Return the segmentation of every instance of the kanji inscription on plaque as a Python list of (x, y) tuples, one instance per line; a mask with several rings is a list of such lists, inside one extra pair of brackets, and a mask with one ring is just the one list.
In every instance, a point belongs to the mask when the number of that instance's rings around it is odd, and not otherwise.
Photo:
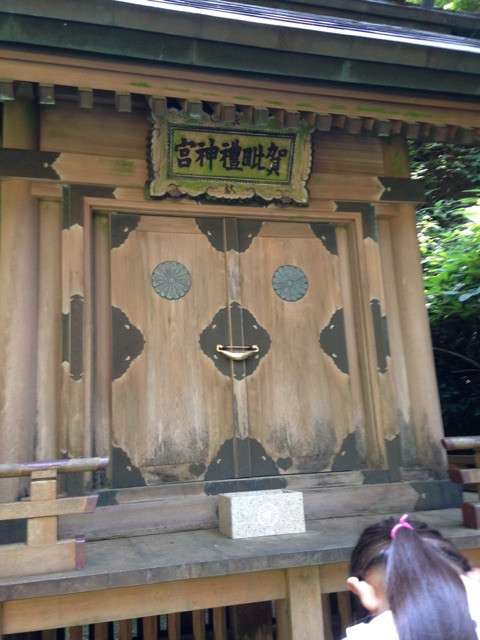
[(310, 127), (304, 123), (295, 128), (275, 129), (271, 123), (263, 127), (250, 128), (245, 126), (211, 123), (205, 117), (201, 123), (191, 123), (187, 114), (169, 114), (163, 117), (154, 117), (151, 155), (153, 179), (150, 184), (151, 196), (161, 196), (174, 192), (195, 197), (204, 194), (214, 198), (245, 199), (257, 196), (267, 201), (278, 200), (304, 203), (308, 202), (308, 193), (305, 185), (309, 175), (311, 160)]

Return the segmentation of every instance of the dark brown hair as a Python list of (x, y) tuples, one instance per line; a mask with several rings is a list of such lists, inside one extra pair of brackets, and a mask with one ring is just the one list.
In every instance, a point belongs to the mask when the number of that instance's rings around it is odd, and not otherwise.
[(465, 589), (460, 575), (472, 569), (468, 562), (446, 538), (423, 522), (409, 521), (414, 530), (403, 528), (398, 530), (393, 541), (390, 536), (393, 527), (398, 524), (398, 520), (389, 518), (365, 529), (352, 553), (351, 562), (351, 575), (364, 580), (369, 570), (382, 566), (385, 572), (386, 593), (400, 640), (477, 640), (475, 625), (471, 618)]

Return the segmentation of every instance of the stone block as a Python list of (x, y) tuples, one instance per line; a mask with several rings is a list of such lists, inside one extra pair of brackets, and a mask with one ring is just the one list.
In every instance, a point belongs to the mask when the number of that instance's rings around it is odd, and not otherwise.
[(269, 490), (265, 491), (240, 492), (219, 495), (219, 528), (221, 533), (231, 538), (236, 539), (285, 534), (305, 533), (305, 520), (303, 500), (303, 496), (301, 492), (281, 490)]

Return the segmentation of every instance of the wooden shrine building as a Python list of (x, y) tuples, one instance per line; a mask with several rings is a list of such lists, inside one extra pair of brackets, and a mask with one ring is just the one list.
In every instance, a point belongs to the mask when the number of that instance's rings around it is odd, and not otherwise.
[[(16, 546), (0, 557), (0, 634), (68, 629), (69, 637), (81, 640), (88, 624), (95, 640), (169, 637), (222, 638), (333, 638), (330, 620), (347, 623), (350, 600), (341, 594), (349, 552), (362, 526), (384, 515), (418, 511), (435, 526), (444, 527), (473, 560), (479, 562), (480, 534), (461, 526), (461, 491), (448, 477), (415, 224), (415, 209), (423, 197), (422, 182), (409, 177), (408, 140), (480, 144), (480, 19), (378, 0), (252, 0), (246, 2), (200, 0), (4, 0), (0, 4), (1, 198), (0, 247), (0, 477), (0, 543)], [(246, 541), (226, 539), (217, 532), (218, 494), (259, 489), (296, 489), (304, 493), (308, 533)], [(81, 566), (77, 537), (86, 538), (84, 568), (61, 570), (60, 551)]]

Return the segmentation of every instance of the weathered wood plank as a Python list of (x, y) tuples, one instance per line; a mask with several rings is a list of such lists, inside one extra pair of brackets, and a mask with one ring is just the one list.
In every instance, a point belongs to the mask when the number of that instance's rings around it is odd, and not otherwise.
[(400, 216), (391, 219), (392, 258), (394, 269), (398, 303), (399, 317), (403, 342), (408, 348), (404, 350), (411, 406), (410, 423), (415, 436), (417, 450), (416, 461), (418, 465), (444, 473), (446, 466), (446, 455), (442, 451), (440, 442), (443, 436), (441, 412), (437, 388), (429, 323), (425, 304), (423, 280), (416, 229), (416, 212), (412, 205), (399, 205)]
[(66, 460), (59, 460), (39, 461), (28, 463), (8, 463), (0, 465), (0, 478), (29, 476), (33, 473), (45, 471), (51, 472), (56, 470), (60, 473), (70, 473), (92, 471), (103, 469), (108, 465), (109, 458), (94, 457), (96, 458), (74, 458)]
[(440, 125), (453, 124), (470, 127), (480, 127), (480, 115), (473, 103), (431, 98), (419, 98), (416, 102), (418, 106), (413, 114), (408, 96), (404, 95), (388, 100), (381, 94), (356, 90), (320, 88), (302, 83), (283, 83), (253, 79), (234, 79), (226, 74), (216, 74), (214, 79), (204, 73), (192, 71), (157, 69), (152, 73), (140, 64), (105, 61), (98, 61), (94, 69), (81, 58), (56, 56), (2, 49), (0, 57), (0, 77), (39, 82), (43, 84), (59, 84), (128, 93), (135, 87), (135, 92), (146, 95), (163, 96), (167, 90), (169, 95), (192, 100), (220, 101), (236, 104), (241, 93), (245, 98), (245, 104), (262, 107), (268, 106), (273, 101), (276, 106), (292, 111), (305, 110), (305, 100), (309, 105), (309, 110), (319, 113), (335, 113), (356, 117), (360, 111), (363, 117), (381, 118), (411, 122), (422, 121)]
[(449, 469), (449, 476), (453, 482), (461, 484), (471, 484), (480, 483), (480, 468), (474, 468), (470, 469)]
[[(36, 407), (36, 372), (38, 288), (35, 276), (38, 268), (38, 207), (31, 195), (29, 182), (24, 180), (10, 180), (1, 183), (0, 254), (0, 363), (0, 405), (2, 409), (2, 446), (0, 452), (0, 462), (8, 462), (33, 459), (34, 450)], [(19, 100), (3, 104), (2, 125), (2, 145), (27, 151), (35, 147), (37, 135), (37, 117), (35, 105), (28, 101)], [(0, 488), (0, 500), (17, 499), (21, 484), (17, 479), (3, 483)]]
[(94, 512), (98, 496), (87, 496), (67, 498), (63, 498), (46, 502), (40, 501), (38, 502), (28, 501), (0, 504), (0, 520), (12, 520), (22, 518), (38, 518), (64, 515), (76, 513), (89, 513)]
[(71, 184), (100, 185), (108, 185), (126, 187), (140, 187), (147, 180), (147, 169), (145, 160), (130, 158), (75, 154), (64, 152), (28, 151), (4, 148), (0, 150), (0, 178), (25, 178), (35, 180), (47, 180), (60, 181)]
[(329, 594), (322, 594), (321, 599), (321, 603), (323, 615), (324, 625), (324, 636), (323, 640), (333, 640), (332, 623), (332, 618), (330, 598)]
[(351, 596), (349, 591), (344, 591), (336, 594), (338, 606), (340, 621), (341, 628), (341, 632), (344, 636), (346, 628), (352, 624), (352, 615)]
[(442, 439), (442, 443), (444, 447), (447, 451), (461, 450), (476, 449), (480, 449), (480, 436), (461, 436), (457, 437), (450, 437)]
[(125, 113), (116, 113), (111, 106), (98, 104), (93, 108), (79, 110), (75, 104), (63, 102), (58, 102), (55, 109), (44, 109), (41, 114), (40, 137), (40, 147), (42, 151), (71, 153), (98, 156), (123, 157), (141, 160), (145, 159), (145, 146), (148, 134), (149, 122), (145, 112)]
[(181, 611), (214, 607), (222, 607), (230, 605), (284, 598), (287, 594), (284, 571), (273, 571), (254, 574), (238, 575), (181, 581), (106, 590), (101, 592), (101, 607), (99, 607), (99, 592), (75, 593), (48, 598), (41, 597), (25, 600), (10, 601), (4, 605), (6, 609), (4, 628), (4, 633), (14, 633), (18, 631), (30, 631), (82, 624), (88, 621), (95, 624), (112, 620), (122, 620), (137, 617), (174, 613)]
[[(83, 542), (76, 540), (62, 540), (49, 545), (25, 545), (21, 544), (15, 545), (0, 545), (0, 576), (5, 577), (11, 577), (35, 574), (39, 572), (39, 566), (42, 573), (50, 573), (61, 572), (70, 570), (76, 566), (80, 566), (83, 558)], [(35, 627), (39, 630), (46, 628), (57, 628), (58, 624), (54, 623), (44, 626)]]
[(287, 570), (287, 580), (290, 611), (291, 634), (292, 640), (310, 640), (315, 637), (320, 638), (325, 638), (325, 628), (321, 602), (321, 591), (318, 567), (300, 567)]
[[(97, 508), (94, 513), (84, 515), (61, 517), (59, 526), (60, 536), (67, 537), (81, 535), (92, 540), (113, 536), (118, 537), (160, 532), (189, 531), (197, 529), (209, 529), (218, 527), (215, 496), (182, 496), (182, 509), (178, 509), (178, 494), (174, 494), (169, 498), (165, 497), (159, 500), (143, 500), (136, 502), (128, 502)], [(324, 519), (345, 516), (356, 516), (365, 514), (378, 515), (394, 512), (404, 512), (413, 511), (419, 499), (419, 487), (414, 488), (411, 483), (399, 482), (392, 484), (372, 484), (366, 485), (331, 487), (323, 490), (307, 489), (304, 495), (304, 501), (307, 520)], [(445, 489), (444, 485), (437, 485), (436, 490), (441, 491)]]
[(158, 616), (150, 616), (148, 617), (141, 618), (141, 640), (157, 640), (158, 634)]
[(205, 609), (198, 610), (192, 611), (192, 631), (194, 640), (205, 640), (206, 636), (205, 621)]
[(181, 614), (178, 612), (167, 615), (167, 626), (168, 640), (180, 640), (181, 636)]
[(227, 640), (228, 635), (227, 632), (227, 628), (226, 607), (214, 607), (212, 611), (213, 619), (213, 636), (214, 640)]
[(279, 600), (274, 603), (275, 607), (275, 634), (276, 640), (291, 640), (291, 626), (289, 608), (289, 600), (287, 599)]
[(53, 459), (57, 457), (57, 437), (59, 424), (60, 392), (61, 332), (61, 206), (59, 201), (41, 200), (39, 214), (39, 269), (38, 350), (37, 373), (37, 432), (35, 458), (39, 460)]

